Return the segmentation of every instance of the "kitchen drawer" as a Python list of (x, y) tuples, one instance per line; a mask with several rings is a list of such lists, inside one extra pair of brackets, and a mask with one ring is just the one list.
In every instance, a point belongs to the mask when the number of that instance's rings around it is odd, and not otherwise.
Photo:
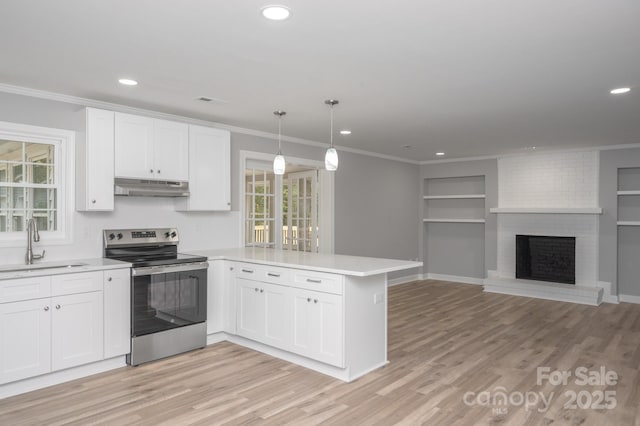
[(43, 298), (50, 297), (51, 295), (51, 278), (48, 276), (41, 276), (37, 277), (5, 280), (0, 281), (0, 303), (4, 303)]
[(264, 275), (266, 275), (264, 270), (260, 265), (241, 263), (236, 263), (236, 277), (256, 281), (262, 281)]
[(96, 272), (90, 272), (70, 274), (56, 275), (51, 277), (52, 287), (52, 295), (56, 296), (88, 292), (97, 291), (102, 291), (103, 287), (103, 273), (101, 270)]
[(261, 278), (264, 282), (282, 285), (290, 285), (290, 270), (286, 268), (274, 267), (265, 266), (261, 271)]
[(292, 286), (299, 288), (316, 291), (341, 295), (343, 294), (343, 289), (344, 277), (341, 275), (308, 271), (300, 270), (293, 270), (293, 281)]

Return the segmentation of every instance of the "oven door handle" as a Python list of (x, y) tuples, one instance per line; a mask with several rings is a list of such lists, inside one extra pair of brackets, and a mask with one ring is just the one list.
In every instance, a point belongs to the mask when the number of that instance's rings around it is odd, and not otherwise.
[(148, 267), (132, 268), (132, 276), (141, 276), (154, 275), (168, 273), (191, 271), (207, 269), (209, 265), (208, 262), (198, 262), (192, 263), (170, 265), (154, 266)]

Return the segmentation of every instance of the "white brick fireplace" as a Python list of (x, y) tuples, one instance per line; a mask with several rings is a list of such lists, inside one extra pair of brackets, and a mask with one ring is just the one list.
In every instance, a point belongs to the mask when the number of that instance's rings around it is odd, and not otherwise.
[[(601, 211), (598, 206), (598, 186), (599, 154), (596, 150), (564, 153), (534, 154), (501, 158), (498, 162), (499, 206), (490, 210), (498, 215), (497, 242), (497, 271), (489, 271), (489, 276), (484, 282), (486, 291), (598, 305), (602, 301), (603, 291), (598, 282), (598, 215)], [(576, 281), (575, 285), (515, 279), (515, 234), (576, 237)]]

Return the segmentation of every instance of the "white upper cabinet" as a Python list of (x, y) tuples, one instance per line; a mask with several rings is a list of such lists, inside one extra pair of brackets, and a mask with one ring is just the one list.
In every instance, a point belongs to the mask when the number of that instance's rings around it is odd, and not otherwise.
[(154, 138), (153, 151), (154, 167), (157, 179), (166, 180), (174, 180), (185, 181), (189, 180), (189, 126), (185, 124), (169, 121), (156, 119), (154, 122)]
[(177, 200), (177, 209), (185, 211), (227, 211), (231, 210), (230, 191), (230, 131), (199, 126), (191, 125), (189, 131), (188, 151), (189, 155), (189, 185), (190, 197)]
[(188, 181), (188, 134), (189, 130), (186, 124), (121, 113), (115, 113), (115, 176), (125, 178)]
[(80, 142), (77, 149), (77, 177), (76, 208), (80, 211), (112, 211), (114, 207), (114, 129), (115, 112), (90, 108), (86, 108), (86, 140), (84, 145)]

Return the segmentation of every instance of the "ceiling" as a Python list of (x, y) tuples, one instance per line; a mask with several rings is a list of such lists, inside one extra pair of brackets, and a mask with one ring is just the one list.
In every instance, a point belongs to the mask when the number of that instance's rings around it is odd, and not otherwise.
[[(324, 99), (340, 99), (335, 111), (336, 130), (347, 128), (354, 132), (349, 136), (337, 136), (336, 145), (414, 160), (433, 160), (437, 151), (444, 151), (447, 158), (494, 155), (521, 152), (535, 146), (537, 150), (640, 143), (640, 2), (633, 0), (461, 0), (455, 1), (377, 0), (269, 1), (163, 0), (2, 0), (0, 7), (0, 82), (182, 115), (262, 131), (277, 132), (275, 109), (286, 110), (282, 132), (289, 136), (327, 143), (330, 117)], [(286, 4), (293, 13), (286, 22), (268, 21), (261, 16), (261, 7), (274, 3)], [(140, 85), (130, 88), (116, 83), (121, 76), (137, 79)], [(633, 87), (629, 94), (613, 96), (608, 90), (623, 86)], [(195, 99), (202, 96), (220, 99), (207, 103)]]

